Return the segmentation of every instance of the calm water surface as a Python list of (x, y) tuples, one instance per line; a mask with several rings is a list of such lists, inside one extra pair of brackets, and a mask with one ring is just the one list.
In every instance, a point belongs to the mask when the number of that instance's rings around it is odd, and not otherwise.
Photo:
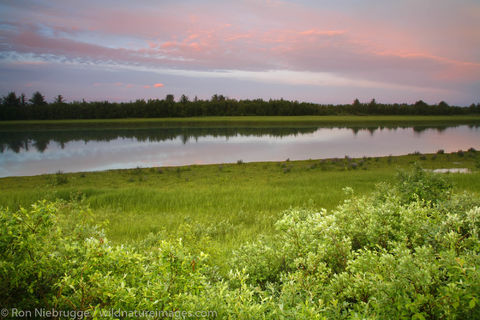
[(283, 127), (265, 128), (195, 128), (97, 129), (75, 129), (23, 131), (19, 130), (0, 131), (0, 177), (13, 176), (34, 175), (46, 173), (90, 171), (125, 168), (221, 163), (261, 161), (280, 161), (288, 158), (292, 160), (341, 157), (347, 155), (352, 157), (371, 156), (400, 155), (419, 151), (423, 153), (435, 152), (440, 149), (450, 152), (473, 147), (480, 150), (480, 126), (460, 126), (433, 128), (425, 127), (415, 128), (411, 127), (335, 128), (310, 127), (306, 128)]

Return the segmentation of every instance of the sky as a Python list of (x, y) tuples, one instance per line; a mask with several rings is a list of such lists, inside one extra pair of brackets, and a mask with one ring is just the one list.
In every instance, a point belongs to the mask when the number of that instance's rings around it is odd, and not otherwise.
[(285, 99), (330, 104), (351, 103), (356, 97), (365, 103), (375, 98), (378, 103), (413, 103), (421, 99), (431, 104), (445, 101), (452, 105), (467, 105), (480, 102), (480, 0), (283, 0), (81, 0), (0, 0), (0, 96), (12, 91), (30, 96), (35, 91), (41, 91), (49, 102), (60, 93), (67, 101), (86, 100), (132, 101), (138, 99), (164, 98), (168, 94), (206, 99), (217, 93), (236, 99)]

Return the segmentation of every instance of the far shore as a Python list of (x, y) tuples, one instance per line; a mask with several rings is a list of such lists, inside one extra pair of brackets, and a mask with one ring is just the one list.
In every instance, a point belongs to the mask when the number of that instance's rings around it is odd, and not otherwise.
[(473, 115), (431, 116), (393, 115), (380, 116), (364, 115), (307, 116), (240, 116), (232, 117), (228, 116), (224, 117), (197, 117), (175, 118), (139, 118), (105, 119), (75, 119), (53, 120), (28, 120), (0, 121), (0, 129), (15, 128), (16, 130), (20, 126), (25, 128), (32, 127), (55, 126), (128, 126), (222, 126), (241, 125), (266, 125), (271, 126), (291, 124), (292, 125), (339, 125), (358, 126), (390, 124), (399, 125), (421, 125), (480, 124), (480, 115)]

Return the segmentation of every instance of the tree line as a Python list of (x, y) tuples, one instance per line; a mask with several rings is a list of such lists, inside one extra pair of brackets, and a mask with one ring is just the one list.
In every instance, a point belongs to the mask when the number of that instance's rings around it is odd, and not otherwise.
[(231, 99), (224, 96), (215, 94), (210, 100), (195, 99), (191, 100), (184, 94), (177, 101), (173, 95), (169, 94), (163, 99), (140, 99), (135, 101), (125, 102), (93, 101), (80, 101), (66, 102), (62, 95), (58, 95), (53, 102), (48, 103), (43, 95), (37, 90), (28, 101), (23, 93), (19, 97), (14, 91), (1, 98), (0, 113), (0, 120), (91, 119), (130, 118), (196, 117), (201, 116), (289, 116), (312, 115), (445, 115), (480, 114), (480, 103), (472, 104), (468, 107), (451, 106), (443, 101), (437, 104), (428, 104), (421, 100), (413, 104), (389, 104), (379, 103), (374, 99), (367, 103), (362, 103), (357, 99), (351, 104), (320, 104), (285, 100), (283, 99), (266, 101), (262, 99), (244, 100)]

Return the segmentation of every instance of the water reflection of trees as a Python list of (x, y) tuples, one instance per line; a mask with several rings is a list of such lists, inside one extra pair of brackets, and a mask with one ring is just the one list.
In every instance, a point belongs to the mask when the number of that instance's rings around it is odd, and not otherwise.
[(28, 150), (32, 147), (40, 152), (45, 151), (51, 142), (57, 143), (62, 149), (69, 141), (82, 141), (86, 143), (91, 141), (102, 142), (108, 142), (117, 139), (135, 139), (141, 142), (146, 141), (158, 142), (179, 139), (185, 144), (192, 139), (196, 141), (201, 137), (212, 136), (216, 138), (221, 137), (229, 138), (237, 136), (259, 136), (282, 137), (301, 134), (313, 133), (317, 128), (286, 128), (282, 127), (264, 128), (194, 128), (185, 127), (181, 128), (115, 129), (99, 130), (101, 129), (58, 130), (18, 131), (8, 131), (0, 132), (0, 153), (9, 149), (17, 153), (23, 150)]
[[(51, 142), (57, 143), (62, 149), (69, 141), (82, 141), (86, 143), (92, 141), (101, 141), (108, 142), (119, 138), (130, 139), (135, 139), (139, 141), (147, 141), (158, 142), (179, 139), (185, 144), (192, 139), (196, 141), (202, 137), (211, 136), (216, 138), (220, 137), (229, 138), (239, 136), (252, 137), (276, 137), (280, 138), (293, 135), (306, 134), (312, 133), (321, 128), (340, 129), (351, 129), (355, 135), (362, 131), (367, 131), (373, 136), (377, 130), (391, 129), (391, 130), (411, 128), (416, 134), (420, 134), (429, 129), (433, 129), (442, 132), (451, 126), (415, 126), (383, 125), (381, 126), (351, 127), (344, 126), (286, 127), (217, 127), (213, 128), (205, 127), (152, 128), (123, 129), (115, 128), (92, 128), (88, 129), (84, 128), (70, 128), (39, 130), (8, 130), (0, 131), (0, 152), (4, 152), (9, 149), (17, 153), (23, 151), (27, 151), (32, 148), (43, 153)], [(472, 125), (468, 126), (477, 128), (479, 125)]]

